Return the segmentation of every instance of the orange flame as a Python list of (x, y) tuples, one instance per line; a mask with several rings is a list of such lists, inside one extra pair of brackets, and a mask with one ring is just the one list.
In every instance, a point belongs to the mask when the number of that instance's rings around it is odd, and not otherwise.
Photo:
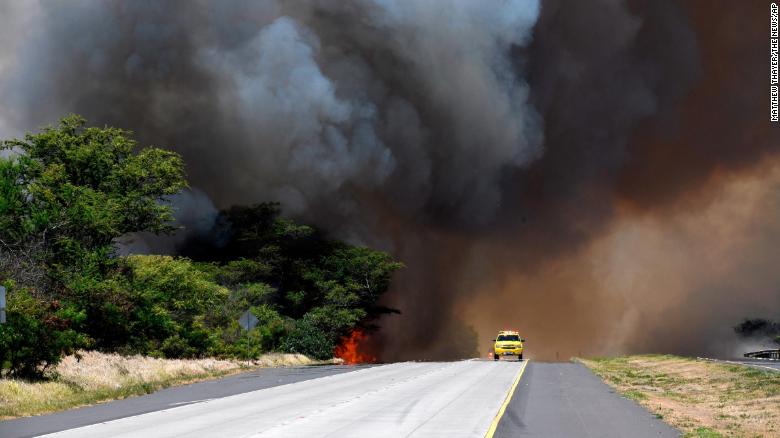
[(346, 364), (371, 363), (376, 362), (376, 357), (359, 351), (359, 345), (366, 337), (365, 333), (360, 329), (356, 329), (351, 332), (349, 336), (342, 338), (340, 343), (335, 350), (335, 356), (342, 359)]

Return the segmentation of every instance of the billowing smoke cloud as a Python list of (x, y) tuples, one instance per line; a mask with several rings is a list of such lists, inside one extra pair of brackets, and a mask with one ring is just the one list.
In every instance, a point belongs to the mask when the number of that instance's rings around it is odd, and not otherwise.
[[(760, 3), (744, 4), (659, 0), (567, 2), (560, 0), (436, 0), (312, 0), (301, 2), (237, 1), (12, 3), (0, 5), (0, 133), (13, 135), (52, 122), (69, 111), (85, 115), (90, 121), (132, 128), (143, 142), (171, 147), (183, 154), (195, 193), (177, 200), (182, 221), (196, 227), (218, 207), (269, 200), (282, 201), (286, 213), (325, 227), (340, 238), (389, 250), (408, 264), (387, 300), (405, 313), (385, 319), (378, 339), (385, 359), (454, 357), (474, 348), (470, 324), (478, 330), (481, 349), (496, 329), (515, 325), (535, 341), (538, 355), (648, 350), (703, 351), (702, 342), (759, 303), (780, 302), (766, 263), (703, 264), (695, 248), (717, 259), (756, 251), (760, 242), (778, 240), (778, 228), (769, 226), (749, 244), (713, 249), (696, 232), (698, 225), (676, 227), (679, 220), (708, 222), (706, 211), (722, 212), (717, 194), (746, 177), (755, 186), (777, 187), (764, 164), (778, 152), (777, 137), (766, 119), (767, 40), (761, 28), (766, 12)], [(687, 270), (665, 269), (664, 251), (678, 251), (678, 241), (699, 263)], [(729, 238), (743, 235), (756, 216), (724, 214)], [(780, 212), (765, 206), (760, 213), (768, 225), (780, 222)], [(761, 287), (739, 289), (741, 277), (762, 278)], [(638, 306), (655, 287), (665, 290), (652, 305)], [(697, 306), (706, 301), (706, 313), (722, 324), (704, 323)], [(721, 277), (718, 289), (703, 280)], [(143, 242), (167, 248), (177, 242)], [(654, 317), (670, 307), (666, 321)]]
[[(467, 295), (459, 301), (458, 308), (482, 333), (495, 330), (496, 322), (517, 321), (530, 340), (528, 347), (538, 356), (565, 359), (574, 354), (611, 354), (641, 351), (712, 355), (738, 355), (759, 344), (735, 337), (733, 327), (748, 315), (770, 317), (780, 314), (780, 272), (777, 268), (780, 239), (780, 161), (776, 158), (748, 175), (733, 176), (705, 196), (699, 195), (686, 208), (657, 215), (636, 215), (622, 210), (606, 230), (584, 244), (555, 258), (547, 258), (535, 264), (533, 270), (506, 262), (479, 275), (487, 283), (472, 285), (483, 293)], [(497, 253), (491, 244), (481, 250), (502, 258), (512, 256), (511, 250)]]
[(5, 105), (10, 119), (36, 125), (51, 120), (66, 111), (80, 110), (91, 119), (133, 126), (143, 138), (170, 145), (186, 155), (196, 185), (201, 185), (222, 204), (264, 198), (279, 199), (292, 214), (315, 210), (317, 204), (335, 202), (338, 214), (357, 209), (348, 192), (377, 190), (398, 195), (391, 201), (409, 213), (425, 208), (439, 208), (465, 222), (481, 222), (480, 215), (492, 216), (502, 200), (498, 185), (502, 169), (522, 166), (540, 153), (541, 131), (535, 111), (527, 104), (528, 86), (513, 72), (510, 48), (527, 43), (539, 10), (535, 0), (506, 0), (489, 9), (475, 1), (395, 2), (362, 0), (352, 2), (314, 1), (288, 5), (280, 2), (214, 2), (155, 5), (148, 2), (41, 5), (42, 33), (33, 34), (16, 54), (21, 65), (4, 78)]

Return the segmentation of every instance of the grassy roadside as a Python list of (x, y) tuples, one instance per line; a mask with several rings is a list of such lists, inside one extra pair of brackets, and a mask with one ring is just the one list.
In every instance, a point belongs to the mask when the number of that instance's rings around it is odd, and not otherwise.
[(126, 357), (114, 354), (104, 354), (96, 352), (82, 352), (79, 359), (73, 356), (65, 357), (54, 371), (51, 380), (43, 382), (29, 382), (0, 378), (0, 420), (17, 417), (43, 414), (96, 403), (150, 393), (167, 387), (224, 376), (257, 368), (322, 364), (303, 355), (293, 354), (268, 354), (252, 361), (221, 360), (211, 359), (173, 360), (136, 356)]
[(736, 365), (723, 364), (689, 358), (665, 355), (643, 355), (589, 360), (577, 359), (626, 397), (635, 400), (668, 423), (683, 431), (686, 437), (780, 437), (780, 373)]

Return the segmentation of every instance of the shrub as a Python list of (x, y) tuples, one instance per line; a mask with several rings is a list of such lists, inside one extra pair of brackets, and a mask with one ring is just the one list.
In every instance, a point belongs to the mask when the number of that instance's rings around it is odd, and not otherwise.
[(205, 322), (206, 316), (221, 307), (229, 295), (229, 290), (214, 283), (209, 274), (194, 267), (191, 260), (166, 256), (131, 256), (125, 259), (129, 270), (130, 301), (133, 307), (130, 317), (130, 332), (134, 335), (131, 343), (140, 351), (146, 353), (160, 352), (167, 357), (191, 357), (204, 355), (212, 346), (214, 340)]
[(35, 298), (25, 291), (11, 287), (8, 295), (7, 324), (0, 325), (0, 374), (4, 369), (10, 377), (35, 379), (43, 377), (44, 373), (59, 362), (64, 354), (72, 354), (76, 349), (88, 346), (88, 338), (72, 328), (84, 322), (85, 314), (69, 306), (63, 306), (56, 301), (46, 303)]
[(336, 342), (336, 338), (320, 329), (309, 315), (297, 321), (294, 328), (284, 339), (281, 346), (281, 350), (285, 352), (304, 354), (315, 359), (325, 360), (333, 357)]

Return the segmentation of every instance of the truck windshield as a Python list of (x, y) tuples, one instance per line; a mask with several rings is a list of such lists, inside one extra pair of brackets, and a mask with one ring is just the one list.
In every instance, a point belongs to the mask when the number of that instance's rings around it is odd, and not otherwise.
[(519, 336), (517, 335), (500, 335), (497, 337), (497, 341), (519, 341)]

